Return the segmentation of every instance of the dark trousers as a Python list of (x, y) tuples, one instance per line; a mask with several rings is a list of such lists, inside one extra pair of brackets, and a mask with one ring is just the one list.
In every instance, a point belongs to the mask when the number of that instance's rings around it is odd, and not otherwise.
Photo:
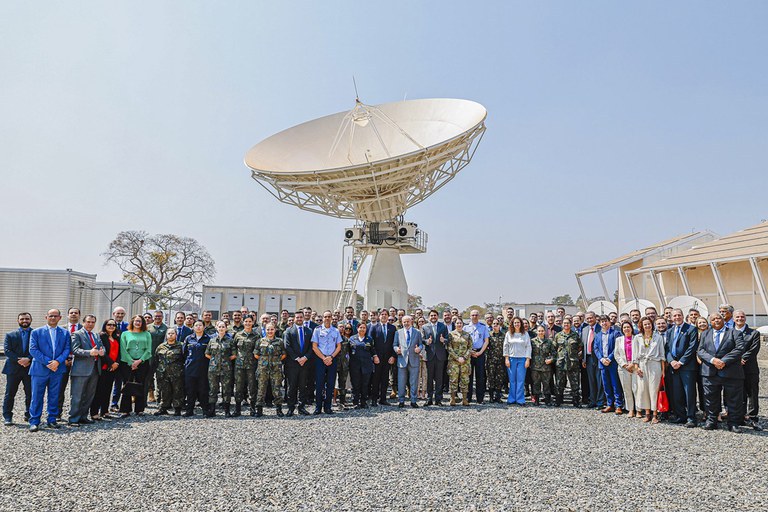
[(209, 394), (209, 388), (207, 372), (203, 372), (202, 375), (196, 376), (185, 376), (186, 410), (190, 412), (194, 410), (195, 403), (199, 402), (201, 407), (205, 412), (209, 406), (209, 402), (208, 398)]
[(587, 355), (586, 363), (586, 367), (589, 384), (589, 405), (593, 407), (596, 406), (602, 407), (605, 402), (605, 395), (599, 367), (599, 362), (597, 358), (594, 354)]
[(99, 377), (96, 388), (96, 392), (90, 408), (90, 412), (91, 416), (98, 415), (103, 415), (109, 413), (110, 399), (110, 395), (117, 371), (102, 370), (102, 373)]
[[(667, 375), (671, 379), (664, 379), (667, 386), (671, 383), (671, 397), (672, 410), (677, 417), (681, 419), (686, 418), (691, 421), (695, 421), (696, 415), (696, 371), (680, 371), (670, 372), (668, 369)], [(666, 387), (669, 393), (670, 388)]]
[(442, 363), (443, 365), (443, 385), (442, 389), (443, 393), (447, 393), (449, 390), (448, 364), (448, 359)]
[(111, 396), (111, 405), (117, 406), (120, 396), (122, 388), (122, 377), (119, 371), (117, 371), (114, 377), (114, 383)]
[(334, 385), (336, 378), (336, 362), (335, 358), (330, 366), (326, 366), (322, 359), (315, 358), (315, 385), (316, 409), (320, 409), (331, 410), (331, 402), (333, 397)]
[[(307, 362), (305, 363), (306, 371), (306, 378), (305, 393), (308, 399), (315, 396), (315, 379), (316, 369), (315, 371), (316, 358), (312, 352), (310, 351)], [(312, 402), (309, 399), (305, 406)]]
[(20, 373), (7, 376), (6, 387), (4, 396), (2, 413), (5, 420), (12, 420), (15, 399), (19, 386), (22, 385), (25, 397), (25, 416), (29, 416), (29, 410), (32, 396), (31, 389), (31, 377), (26, 373)]
[(443, 399), (443, 373), (444, 361), (440, 361), (434, 357), (427, 361), (427, 400), (434, 400), (440, 403)]
[(486, 359), (485, 353), (477, 357), (471, 358), (471, 371), (469, 379), (468, 397), (471, 397), (473, 393), (473, 383), (475, 392), (476, 400), (479, 403), (483, 402), (486, 390), (485, 359)]
[(379, 401), (386, 401), (387, 397), (388, 381), (390, 369), (390, 364), (385, 360), (381, 359), (379, 364), (375, 366), (373, 375), (371, 380), (372, 382), (372, 390), (371, 397)]
[(752, 420), (757, 420), (759, 413), (759, 402), (758, 398), (759, 394), (759, 373), (745, 373), (744, 388), (744, 406), (745, 416)]
[[(151, 390), (154, 394), (157, 389), (155, 385), (155, 378), (157, 366), (156, 360), (153, 356), (148, 362), (149, 366), (147, 377), (145, 383), (145, 389), (147, 393)], [(156, 399), (159, 397), (155, 397)]]
[(725, 404), (728, 410), (728, 417), (727, 422), (729, 426), (739, 426), (743, 421), (744, 416), (743, 401), (744, 379), (738, 379), (724, 378), (716, 376), (703, 376), (703, 381), (705, 401), (705, 411), (707, 421), (716, 423), (722, 410), (722, 398), (724, 392), (725, 396)]
[(70, 367), (65, 365), (65, 370), (62, 376), (60, 385), (59, 389), (58, 404), (59, 417), (62, 414), (66, 389), (69, 381), (70, 373)]
[[(123, 384), (122, 394), (120, 402), (120, 413), (130, 413), (133, 405), (133, 409), (136, 413), (145, 411), (146, 405), (146, 382), (149, 366), (147, 362), (143, 362), (138, 366), (136, 370), (132, 370), (131, 366), (125, 363), (121, 363), (120, 368)], [(135, 397), (133, 404), (130, 397)]]
[(311, 372), (311, 363), (308, 361), (302, 366), (294, 362), (286, 364), (285, 368), (286, 372), (287, 390), (287, 403), (290, 408), (295, 408), (298, 402), (301, 406), (305, 406), (311, 402), (311, 396), (307, 392), (307, 383), (308, 377)]
[(352, 383), (353, 399), (356, 404), (365, 405), (368, 399), (369, 384), (372, 376), (371, 372), (363, 371), (362, 367), (356, 364), (350, 364), (350, 378)]
[(524, 390), (525, 396), (530, 396), (531, 394), (532, 380), (532, 371), (530, 367), (530, 365), (526, 370), (525, 378), (524, 383)]
[(589, 404), (589, 392), (588, 394), (589, 386), (589, 381), (588, 372), (586, 368), (582, 367), (580, 371), (582, 396), (582, 404)]

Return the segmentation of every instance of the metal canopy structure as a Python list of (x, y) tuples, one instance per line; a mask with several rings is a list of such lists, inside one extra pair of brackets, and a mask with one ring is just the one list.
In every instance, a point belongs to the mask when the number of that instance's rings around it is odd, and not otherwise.
[[(661, 301), (666, 305), (666, 297), (671, 294), (665, 292), (662, 279), (664, 272), (678, 277), (686, 295), (700, 295), (696, 289), (691, 294), (691, 272), (704, 270), (711, 280), (707, 283), (702, 282), (703, 275), (699, 272), (698, 286), (707, 285), (715, 289), (718, 300), (722, 302), (729, 302), (729, 296), (752, 295), (751, 287), (754, 287), (764, 307), (764, 311), (768, 314), (768, 295), (763, 274), (768, 264), (768, 222), (764, 221), (759, 224), (695, 247), (678, 254), (627, 272), (626, 276), (630, 283), (638, 276), (647, 275), (656, 284)], [(637, 298), (637, 293), (633, 288), (633, 293)]]
[[(620, 269), (621, 267), (635, 263), (664, 251), (676, 248), (688, 244), (692, 244), (705, 238), (710, 239), (715, 238), (714, 234), (708, 231), (698, 231), (677, 236), (631, 252), (600, 264), (589, 267), (580, 271), (575, 274), (579, 287), (585, 308), (588, 308), (588, 299), (583, 284), (582, 278), (588, 275), (597, 274), (606, 300), (612, 300), (611, 295), (608, 290), (604, 277), (605, 273)], [(622, 275), (619, 272), (619, 281)], [(635, 300), (638, 297), (634, 295)]]
[(339, 218), (356, 220), (356, 225), (345, 238), (353, 250), (342, 272), (342, 287), (337, 305), (344, 306), (351, 300), (362, 264), (369, 254), (373, 256), (366, 289), (366, 307), (406, 306), (408, 294), (399, 254), (426, 252), (427, 236), (412, 223), (404, 223), (403, 216), (410, 207), (426, 199), (442, 187), (470, 162), (485, 131), (486, 108), (476, 102), (459, 99), (420, 99), (368, 106), (357, 99), (353, 110), (330, 115), (289, 128), (262, 141), (247, 152), (245, 161), (254, 179), (279, 201), (312, 212)]

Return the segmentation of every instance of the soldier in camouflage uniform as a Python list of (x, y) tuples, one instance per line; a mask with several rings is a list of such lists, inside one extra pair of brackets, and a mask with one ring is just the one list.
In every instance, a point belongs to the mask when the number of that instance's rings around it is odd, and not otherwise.
[(530, 365), (532, 377), (532, 400), (534, 405), (540, 405), (540, 398), (543, 391), (545, 403), (547, 406), (551, 405), (551, 398), (550, 379), (552, 371), (552, 363), (554, 362), (556, 354), (551, 340), (545, 337), (545, 330), (543, 326), (538, 326), (536, 332), (536, 336), (531, 338), (531, 365)]
[(225, 417), (230, 417), (230, 400), (232, 369), (231, 371), (232, 362), (236, 357), (232, 344), (233, 340), (227, 333), (227, 324), (223, 321), (218, 321), (216, 325), (217, 335), (209, 341), (204, 354), (209, 360), (208, 378), (209, 382), (209, 409), (205, 415), (212, 418), (215, 414), (216, 402), (220, 386), (222, 397)]
[(282, 360), (286, 357), (283, 340), (275, 336), (276, 328), (272, 323), (268, 323), (266, 327), (267, 336), (259, 341), (254, 351), (254, 355), (257, 360), (258, 392), (256, 403), (256, 417), (263, 416), (263, 407), (268, 384), (271, 382), (273, 403), (276, 407), (277, 416), (283, 417), (281, 385), (283, 378), (283, 369)]
[(566, 378), (569, 383), (574, 407), (581, 408), (580, 397), (580, 380), (581, 362), (583, 351), (583, 346), (580, 338), (577, 332), (571, 330), (572, 325), (571, 320), (566, 318), (562, 323), (563, 330), (555, 334), (554, 345), (557, 353), (556, 366), (557, 393), (556, 406), (560, 406), (563, 402), (563, 397), (566, 385)]
[(350, 343), (349, 340), (351, 336), (355, 334), (353, 326), (350, 322), (349, 324), (342, 324), (339, 329), (342, 336), (341, 349), (336, 358), (338, 382), (337, 393), (337, 399), (338, 403), (342, 408), (346, 407), (346, 400), (347, 388), (346, 384), (349, 373)]
[(504, 381), (503, 377), (506, 372), (503, 353), (503, 346), (505, 335), (500, 329), (500, 324), (498, 320), (492, 320), (491, 324), (492, 328), (489, 337), (489, 344), (486, 350), (486, 378), (491, 402), (501, 403), (501, 392)]
[(255, 406), (257, 391), (256, 362), (254, 356), (254, 351), (261, 337), (253, 328), (254, 320), (250, 317), (245, 317), (243, 330), (235, 334), (233, 342), (233, 352), (236, 356), (234, 367), (235, 375), (235, 411), (233, 416), (240, 416), (242, 401), (247, 396), (250, 407), (251, 416), (255, 416), (256, 412)]
[(185, 359), (182, 343), (176, 340), (176, 329), (167, 329), (166, 340), (158, 346), (154, 354), (157, 365), (156, 374), (161, 401), (160, 408), (153, 414), (157, 416), (168, 414), (169, 408), (173, 407), (175, 416), (180, 416), (182, 404), (184, 400), (184, 363)]
[(449, 337), (447, 345), (448, 357), (448, 366), (449, 388), (451, 398), (450, 403), (451, 407), (456, 405), (457, 393), (460, 390), (462, 394), (462, 405), (469, 406), (468, 398), (469, 380), (471, 369), (470, 357), (472, 348), (472, 340), (470, 334), (463, 330), (464, 325), (462, 319), (458, 318), (455, 324), (455, 329), (449, 333)]

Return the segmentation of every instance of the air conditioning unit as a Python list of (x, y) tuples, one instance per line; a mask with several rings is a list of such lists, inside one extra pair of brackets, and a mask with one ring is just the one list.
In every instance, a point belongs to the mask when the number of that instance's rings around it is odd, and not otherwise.
[(418, 231), (416, 223), (404, 223), (399, 225), (397, 230), (397, 234), (399, 238), (415, 238)]
[(346, 241), (362, 241), (363, 237), (363, 232), (362, 228), (347, 228), (344, 233), (344, 237)]

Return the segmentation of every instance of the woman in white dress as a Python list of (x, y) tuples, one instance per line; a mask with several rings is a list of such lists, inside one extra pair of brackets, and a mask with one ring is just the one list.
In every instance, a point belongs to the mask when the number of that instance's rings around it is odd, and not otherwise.
[(633, 324), (629, 321), (624, 321), (621, 325), (621, 331), (624, 335), (617, 338), (615, 342), (614, 356), (619, 367), (618, 372), (619, 377), (624, 394), (624, 401), (625, 407), (629, 412), (628, 417), (632, 418), (636, 416), (635, 409), (636, 402), (635, 397), (637, 382), (637, 377), (636, 368), (632, 361), (633, 357), (632, 345), (635, 338)]
[(653, 322), (648, 317), (642, 317), (639, 323), (640, 332), (632, 338), (632, 361), (637, 367), (636, 407), (645, 411), (644, 422), (658, 423), (657, 402), (659, 390), (664, 372), (665, 358), (664, 337), (654, 330)]

